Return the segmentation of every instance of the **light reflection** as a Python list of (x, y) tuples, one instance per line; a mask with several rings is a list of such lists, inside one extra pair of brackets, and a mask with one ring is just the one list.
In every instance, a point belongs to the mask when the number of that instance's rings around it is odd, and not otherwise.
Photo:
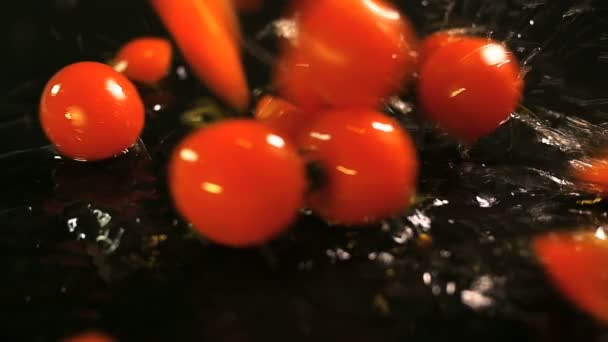
[(70, 121), (70, 124), (75, 127), (83, 127), (86, 123), (86, 116), (81, 108), (80, 108), (76, 106), (70, 106), (72, 107), (68, 107), (66, 112), (64, 115), (65, 118)]
[(106, 89), (112, 93), (113, 97), (120, 100), (125, 100), (126, 96), (121, 86), (113, 80), (109, 78), (106, 82)]
[(285, 142), (283, 138), (274, 134), (268, 134), (266, 138), (267, 143), (273, 146), (278, 148), (282, 148), (285, 146)]
[(394, 130), (394, 129), (393, 125), (379, 122), (374, 121), (376, 122), (372, 122), (372, 127), (377, 130), (384, 132), (393, 132)]
[(465, 290), (461, 292), (461, 299), (464, 304), (474, 309), (483, 309), (488, 307), (493, 304), (493, 300), (481, 293), (474, 291), (469, 290)]
[(331, 135), (329, 134), (325, 134), (317, 132), (312, 132), (308, 135), (311, 137), (320, 140), (324, 141), (328, 141), (331, 139)]
[(338, 166), (337, 165), (336, 170), (343, 173), (347, 175), (351, 175), (352, 176), (357, 175), (357, 171), (352, 169), (347, 168), (343, 166)]
[(429, 272), (425, 272), (423, 275), (423, 281), (425, 285), (430, 285), (431, 283), (432, 277), (430, 273)]
[(604, 230), (603, 227), (599, 227), (596, 231), (595, 233), (595, 237), (598, 239), (602, 240), (606, 240), (607, 238)]
[(199, 157), (197, 153), (195, 151), (186, 148), (181, 150), (179, 155), (182, 160), (191, 162), (195, 162), (197, 161)]
[(61, 89), (61, 84), (56, 84), (52, 86), (51, 90), (51, 94), (52, 96), (56, 96), (59, 92)]
[(487, 65), (494, 66), (499, 66), (504, 64), (509, 61), (508, 58), (507, 53), (504, 47), (498, 44), (489, 44), (483, 47), (482, 56)]
[(446, 293), (449, 295), (453, 295), (455, 293), (456, 289), (456, 284), (453, 282), (448, 282), (446, 286)]
[(379, 5), (373, 0), (363, 0), (363, 3), (371, 10), (375, 13), (387, 19), (392, 20), (399, 20), (400, 16), (399, 12), (396, 11), (386, 7)]
[(128, 62), (125, 60), (121, 60), (116, 63), (115, 63), (113, 67), (116, 72), (122, 73), (126, 70), (128, 66)]
[(213, 194), (221, 194), (223, 191), (223, 187), (217, 184), (209, 182), (205, 182), (201, 184), (201, 189), (202, 189), (207, 192)]
[(466, 91), (466, 88), (462, 88), (455, 90), (451, 92), (450, 97), (453, 98), (457, 96)]

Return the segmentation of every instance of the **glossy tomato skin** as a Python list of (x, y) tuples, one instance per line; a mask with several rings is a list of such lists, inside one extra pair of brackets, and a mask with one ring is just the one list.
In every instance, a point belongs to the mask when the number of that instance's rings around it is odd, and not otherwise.
[(314, 116), (314, 113), (306, 113), (287, 101), (276, 96), (266, 95), (259, 100), (254, 113), (256, 120), (265, 124), (279, 132), (283, 137), (293, 142), (295, 142), (302, 131)]
[(443, 47), (459, 40), (465, 38), (460, 32), (460, 30), (447, 30), (445, 31), (440, 31), (432, 34), (426, 37), (420, 42), (419, 49), (419, 64), (421, 65), (425, 63), (430, 57), (433, 54), (438, 50)]
[(548, 274), (558, 289), (570, 300), (581, 309), (592, 315), (597, 319), (608, 323), (608, 270), (605, 266), (608, 262), (608, 242), (603, 234), (598, 234), (591, 232), (584, 232), (576, 233), (566, 232), (537, 237), (533, 243), (533, 248)]
[(573, 162), (571, 168), (573, 176), (581, 183), (591, 191), (603, 194), (608, 193), (608, 155), (604, 155), (603, 157), (593, 159), (582, 162)]
[(418, 163), (415, 148), (407, 133), (403, 131), (397, 122), (388, 116), (370, 110), (334, 110), (321, 113), (301, 137), (299, 146), (308, 162), (318, 163), (325, 177), (321, 187), (308, 196), (308, 205), (328, 221), (348, 225), (360, 225), (376, 221), (395, 214), (408, 206), (415, 192)]
[(275, 78), (280, 94), (304, 110), (317, 110), (321, 108), (344, 107), (374, 108), (378, 106), (384, 98), (401, 89), (412, 74), (416, 66), (415, 35), (406, 18), (397, 11), (381, 0), (320, 0), (297, 2), (298, 22), (298, 35), (293, 44), (285, 44), (275, 70)]
[(45, 86), (40, 103), (40, 118), (42, 127), (48, 137), (60, 153), (70, 158), (81, 160), (101, 160), (120, 154), (136, 142), (144, 126), (144, 106), (136, 88), (126, 77), (104, 64), (93, 62), (80, 62), (65, 67), (54, 75)]
[(466, 37), (435, 50), (422, 66), (419, 74), (418, 91), (418, 99), (426, 117), (448, 133), (466, 142), (471, 142), (494, 131), (503, 121), (507, 120), (511, 112), (515, 110), (521, 98), (523, 82), (520, 77), (520, 70), (515, 56), (500, 44), (482, 38)]
[(169, 41), (163, 38), (145, 37), (141, 37), (130, 41), (120, 48), (114, 60), (114, 66), (115, 70), (122, 72), (130, 79), (139, 82), (150, 84), (156, 83), (164, 78), (169, 73), (172, 57), (172, 49)]
[(252, 120), (227, 120), (198, 131), (186, 138), (175, 150), (170, 165), (170, 188), (174, 202), (179, 212), (192, 223), (195, 229), (211, 240), (221, 244), (237, 247), (259, 244), (273, 238), (285, 230), (296, 216), (301, 205), (306, 187), (306, 178), (303, 163), (294, 147), (282, 138), (272, 129)]
[(153, 7), (171, 34), (196, 76), (221, 98), (229, 104), (238, 109), (242, 110), (246, 108), (249, 102), (249, 92), (240, 56), (240, 34), (232, 2), (228, 0), (179, 0), (149, 0)]

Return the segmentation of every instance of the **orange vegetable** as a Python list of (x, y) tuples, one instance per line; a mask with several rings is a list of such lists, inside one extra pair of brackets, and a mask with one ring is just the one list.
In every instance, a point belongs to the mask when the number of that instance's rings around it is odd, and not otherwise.
[(274, 130), (254, 120), (241, 119), (220, 122), (195, 132), (184, 140), (175, 151), (169, 165), (170, 174), (169, 181), (172, 197), (179, 212), (192, 223), (195, 229), (211, 240), (225, 245), (238, 247), (259, 244), (273, 238), (288, 228), (290, 223), (296, 218), (306, 189), (306, 177), (303, 163), (294, 146), (276, 134)]
[(456, 31), (449, 30), (437, 32), (425, 38), (421, 43), (419, 49), (419, 58), (420, 64), (426, 63), (424, 62), (429, 59), (432, 54), (441, 48), (451, 43), (459, 40), (463, 38), (462, 34), (458, 32), (462, 30)]
[(152, 5), (163, 22), (172, 35), (187, 61), (197, 76), (202, 81), (221, 98), (234, 107), (241, 110), (247, 107), (249, 100), (249, 93), (240, 56), (238, 26), (232, 5), (225, 0), (151, 0)]
[(408, 20), (400, 13), (382, 0), (316, 0), (296, 2), (299, 26), (298, 36), (294, 44), (285, 44), (275, 71), (275, 81), (280, 94), (304, 110), (317, 110), (321, 108), (355, 107), (372, 108), (378, 107), (383, 99), (403, 88), (411, 77), (417, 62), (415, 50), (416, 38)]
[(319, 189), (310, 193), (308, 199), (309, 206), (329, 221), (350, 225), (366, 224), (394, 215), (408, 206), (415, 191), (418, 166), (417, 154), (414, 145), (409, 136), (395, 120), (383, 114), (368, 110), (336, 110), (320, 113), (317, 118), (301, 137), (299, 147), (307, 161), (318, 163), (325, 178)]
[(60, 153), (70, 158), (82, 160), (99, 160), (109, 158), (121, 153), (136, 142), (143, 128), (145, 119), (144, 106), (136, 88), (130, 80), (107, 65), (95, 62), (78, 62), (65, 67), (55, 74), (46, 85), (40, 100), (40, 119), (43, 130)]
[(599, 320), (608, 322), (608, 267), (608, 242), (603, 230), (594, 232), (566, 233), (558, 233), (537, 237), (533, 243), (533, 247), (545, 269), (557, 288), (581, 309), (592, 315)]
[(127, 43), (118, 51), (114, 61), (114, 69), (123, 73), (132, 80), (150, 84), (158, 82), (168, 74), (171, 63), (172, 55), (172, 49), (170, 43), (166, 39), (146, 37), (132, 40)]
[(419, 73), (418, 92), (418, 100), (427, 118), (435, 123), (446, 132), (467, 142), (472, 142), (483, 136), (491, 133), (504, 121), (508, 119), (511, 112), (515, 110), (521, 98), (523, 85), (518, 64), (515, 56), (501, 44), (490, 40), (473, 37), (460, 37), (460, 39), (438, 48), (423, 63)]

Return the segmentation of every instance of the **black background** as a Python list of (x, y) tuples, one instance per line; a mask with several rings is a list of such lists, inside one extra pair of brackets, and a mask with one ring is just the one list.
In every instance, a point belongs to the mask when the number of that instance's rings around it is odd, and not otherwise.
[[(164, 106), (158, 114), (148, 109), (148, 124), (139, 147), (117, 160), (85, 165), (57, 159), (37, 124), (37, 102), (45, 82), (57, 69), (80, 60), (106, 61), (125, 40), (142, 35), (167, 35), (145, 1), (25, 0), (4, 5), (2, 12), (2, 75), (0, 82), (0, 334), (2, 341), (52, 341), (90, 328), (105, 331), (123, 341), (260, 341), (285, 340), (380, 341), (438, 341), (450, 339), (505, 341), (607, 341), (608, 331), (568, 303), (547, 280), (527, 244), (534, 234), (560, 229), (593, 229), (603, 222), (604, 203), (582, 208), (578, 200), (594, 197), (575, 187), (558, 185), (538, 170), (569, 179), (565, 167), (569, 160), (585, 156), (603, 142), (608, 113), (608, 13), (604, 1), (473, 0), (449, 1), (397, 1), (422, 35), (445, 27), (477, 26), (495, 39), (506, 40), (527, 67), (525, 103), (541, 129), (533, 129), (529, 121), (512, 119), (492, 136), (480, 141), (465, 157), (455, 142), (438, 135), (414, 116), (386, 109), (400, 119), (416, 139), (423, 161), (420, 191), (425, 198), (408, 213), (387, 223), (386, 230), (375, 227), (361, 231), (327, 226), (316, 218), (305, 215), (289, 234), (266, 247), (237, 251), (210, 245), (189, 232), (185, 223), (177, 219), (166, 194), (164, 177), (167, 155), (187, 129), (179, 122), (179, 114), (208, 92), (195, 81), (171, 77), (157, 89), (141, 88), (148, 108), (157, 103)], [(77, 240), (65, 225), (72, 218), (79, 217), (78, 231), (90, 236), (99, 230), (95, 209), (111, 215), (110, 233), (126, 230), (119, 249), (107, 256), (92, 239)], [(272, 53), (274, 45), (272, 38), (255, 39), (257, 33), (281, 13), (282, 1), (268, 1), (262, 13), (242, 17), (247, 44)], [(460, 291), (473, 288), (480, 279), (490, 279), (494, 287), (486, 294), (494, 304), (479, 312), (461, 303)], [(268, 86), (268, 65), (250, 50), (243, 53), (251, 88)], [(554, 130), (567, 137), (558, 147), (539, 142)], [(433, 222), (430, 232), (410, 219), (419, 214)], [(489, 208), (480, 207), (478, 197), (495, 199), (497, 204)], [(381, 263), (369, 255), (386, 252), (395, 258)], [(411, 228), (411, 237), (405, 242), (395, 242), (405, 228)], [(419, 237), (426, 233), (434, 240), (430, 246), (420, 246)], [(445, 287), (453, 282), (457, 294), (446, 294)], [(432, 284), (423, 283), (423, 274), (432, 274)], [(448, 200), (448, 205), (434, 206), (435, 200)], [(178, 55), (174, 66), (183, 65)]]

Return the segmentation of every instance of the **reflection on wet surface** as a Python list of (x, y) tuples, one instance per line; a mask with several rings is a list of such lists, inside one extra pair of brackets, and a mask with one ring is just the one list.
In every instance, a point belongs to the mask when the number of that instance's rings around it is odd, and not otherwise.
[[(0, 127), (7, 142), (0, 157), (1, 183), (0, 210), (3, 281), (0, 301), (12, 317), (1, 325), (7, 341), (23, 335), (28, 340), (51, 341), (60, 336), (87, 328), (101, 329), (123, 340), (166, 340), (257, 341), (274, 339), (371, 341), (463, 339), (501, 341), (602, 341), (608, 331), (569, 304), (548, 280), (530, 247), (531, 237), (551, 231), (586, 230), (601, 235), (607, 220), (607, 204), (570, 176), (570, 162), (592, 156), (606, 141), (607, 105), (590, 82), (588, 90), (577, 86), (582, 78), (570, 77), (567, 67), (583, 55), (560, 57), (558, 52), (587, 40), (594, 60), (603, 56), (595, 54), (593, 43), (608, 52), (607, 40), (583, 30), (584, 24), (596, 19), (595, 3), (580, 1), (574, 8), (552, 2), (521, 1), (510, 4), (494, 1), (422, 1), (405, 10), (425, 33), (441, 27), (467, 26), (473, 19), (485, 34), (508, 41), (528, 69), (526, 102), (497, 132), (465, 150), (418, 119), (415, 102), (407, 95), (391, 99), (387, 111), (397, 117), (415, 138), (423, 164), (416, 203), (407, 213), (367, 229), (350, 230), (325, 224), (313, 216), (304, 215), (288, 234), (261, 249), (232, 250), (208, 244), (175, 215), (166, 191), (165, 166), (170, 151), (189, 128), (220, 117), (206, 109), (196, 112), (201, 91), (187, 75), (187, 70), (178, 61), (174, 77), (159, 89), (143, 89), (149, 124), (140, 143), (118, 159), (104, 163), (83, 164), (60, 159), (38, 138), (35, 114), (40, 82), (24, 79), (12, 87)], [(107, 32), (116, 45), (96, 36), (94, 20), (80, 32), (52, 23), (63, 39), (51, 43), (67, 49), (52, 62), (59, 65), (78, 56), (101, 58), (127, 38), (141, 32), (162, 32), (150, 13), (133, 6), (115, 20), (133, 28), (128, 33)], [(246, 21), (253, 33), (265, 27), (272, 17)], [(268, 32), (254, 42), (265, 49), (272, 45)], [(61, 11), (68, 11), (93, 12), (87, 6), (79, 4)], [(252, 72), (252, 79), (265, 86), (265, 76)], [(249, 69), (260, 69), (257, 59), (246, 60)], [(221, 191), (212, 184), (206, 184), (208, 191)], [(224, 111), (213, 99), (214, 111)], [(77, 36), (88, 50), (82, 53)], [(110, 14), (110, 7), (94, 10)]]

